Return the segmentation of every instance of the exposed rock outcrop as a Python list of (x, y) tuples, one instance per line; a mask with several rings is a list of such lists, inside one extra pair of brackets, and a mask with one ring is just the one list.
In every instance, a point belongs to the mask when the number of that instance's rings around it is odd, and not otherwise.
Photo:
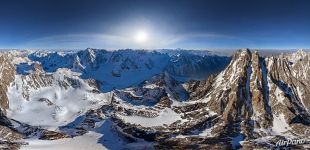
[(9, 53), (5, 52), (4, 53), (0, 53), (0, 107), (5, 113), (5, 109), (9, 108), (9, 103), (7, 95), (6, 95), (8, 87), (15, 77), (16, 71), (14, 64), (12, 62), (12, 57)]

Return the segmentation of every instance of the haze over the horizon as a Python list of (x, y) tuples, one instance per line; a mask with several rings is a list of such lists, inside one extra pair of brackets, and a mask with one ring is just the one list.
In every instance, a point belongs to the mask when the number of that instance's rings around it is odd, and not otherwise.
[(135, 48), (147, 48), (151, 49), (162, 48), (177, 48), (194, 49), (217, 48), (241, 48), (245, 47), (256, 48), (288, 49), (293, 48), (310, 48), (310, 30), (309, 26), (310, 22), (310, 1), (302, 0), (295, 1), (291, 0), (256, 0), (196, 0), (192, 1), (188, 0), (149, 1), (139, 0), (117, 0), (113, 1), (97, 0), (88, 1), (84, 0), (9, 0), (11, 1), (0, 1), (0, 48), (36, 48), (55, 49), (59, 48), (66, 49), (83, 49), (88, 47), (112, 49)]

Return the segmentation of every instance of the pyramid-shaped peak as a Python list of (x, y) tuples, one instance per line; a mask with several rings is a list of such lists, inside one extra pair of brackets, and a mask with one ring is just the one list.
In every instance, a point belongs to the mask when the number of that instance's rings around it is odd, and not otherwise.
[(242, 48), (244, 49), (239, 49), (233, 54), (235, 55), (239, 55), (243, 56), (247, 55), (251, 55), (251, 50), (247, 48)]

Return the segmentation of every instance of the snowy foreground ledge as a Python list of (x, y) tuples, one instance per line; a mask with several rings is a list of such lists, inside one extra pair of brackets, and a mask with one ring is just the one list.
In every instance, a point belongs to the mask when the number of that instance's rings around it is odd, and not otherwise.
[(22, 142), (26, 142), (29, 144), (27, 145), (23, 145), (20, 150), (98, 150), (117, 149), (121, 149), (125, 148), (132, 149), (153, 149), (153, 147), (152, 143), (144, 142), (144, 141), (133, 143), (127, 143), (122, 139), (115, 134), (111, 129), (112, 123), (110, 120), (105, 120), (105, 121), (100, 122), (101, 126), (81, 136), (77, 136), (73, 138), (67, 138), (56, 140), (46, 140), (30, 139), (26, 139)]
[(42, 140), (32, 139), (28, 139), (24, 142), (28, 142), (30, 144), (21, 147), (21, 150), (69, 150), (77, 150), (81, 149), (96, 150), (104, 150), (108, 149), (101, 144), (96, 142), (104, 135), (98, 133), (92, 132), (90, 132), (84, 135), (72, 138), (68, 138), (57, 140)]

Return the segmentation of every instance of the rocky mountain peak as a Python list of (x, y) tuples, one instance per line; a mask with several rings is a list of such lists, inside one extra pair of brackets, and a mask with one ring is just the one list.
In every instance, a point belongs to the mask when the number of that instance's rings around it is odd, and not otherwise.
[(4, 110), (8, 108), (9, 106), (9, 104), (8, 99), (6, 94), (7, 92), (7, 90), (10, 84), (15, 78), (15, 76), (16, 72), (15, 67), (12, 61), (13, 59), (9, 53), (0, 53), (0, 108)]
[[(239, 132), (245, 134), (247, 138), (263, 134), (260, 132), (253, 132), (254, 128), (257, 131), (264, 129), (272, 128), (278, 132), (276, 122), (281, 115), (292, 116), (291, 110), (286, 108), (288, 106), (295, 109), (295, 117), (301, 114), (308, 116), (306, 112), (308, 106), (304, 99), (300, 98), (301, 95), (306, 96), (307, 94), (298, 93), (298, 90), (307, 91), (305, 87), (293, 76), (288, 75), (287, 73), (283, 72), (284, 78), (275, 80), (273, 79), (283, 75), (280, 75), (274, 78), (274, 72), (282, 72), (283, 67), (280, 66), (284, 63), (280, 63), (287, 61), (281, 57), (262, 58), (257, 51), (252, 53), (249, 49), (244, 49), (236, 52), (233, 56), (232, 60), (225, 70), (224, 70), (215, 77), (211, 77), (208, 82), (205, 82), (204, 86), (196, 86), (196, 90), (201, 91), (208, 91), (204, 97), (207, 101), (210, 109), (218, 114), (222, 115), (223, 123), (221, 123), (222, 128), (231, 130), (227, 133)], [(285, 65), (286, 70), (293, 70), (290, 65)], [(288, 119), (282, 123), (289, 124), (292, 120)], [(281, 81), (289, 83), (288, 85), (281, 83)], [(286, 129), (280, 129), (280, 132), (286, 131)], [(286, 105), (283, 107), (275, 106), (278, 105)], [(287, 99), (287, 103), (281, 102)], [(191, 92), (195, 90), (191, 88)], [(297, 84), (298, 89), (295, 89)], [(306, 124), (307, 120), (303, 122)]]

